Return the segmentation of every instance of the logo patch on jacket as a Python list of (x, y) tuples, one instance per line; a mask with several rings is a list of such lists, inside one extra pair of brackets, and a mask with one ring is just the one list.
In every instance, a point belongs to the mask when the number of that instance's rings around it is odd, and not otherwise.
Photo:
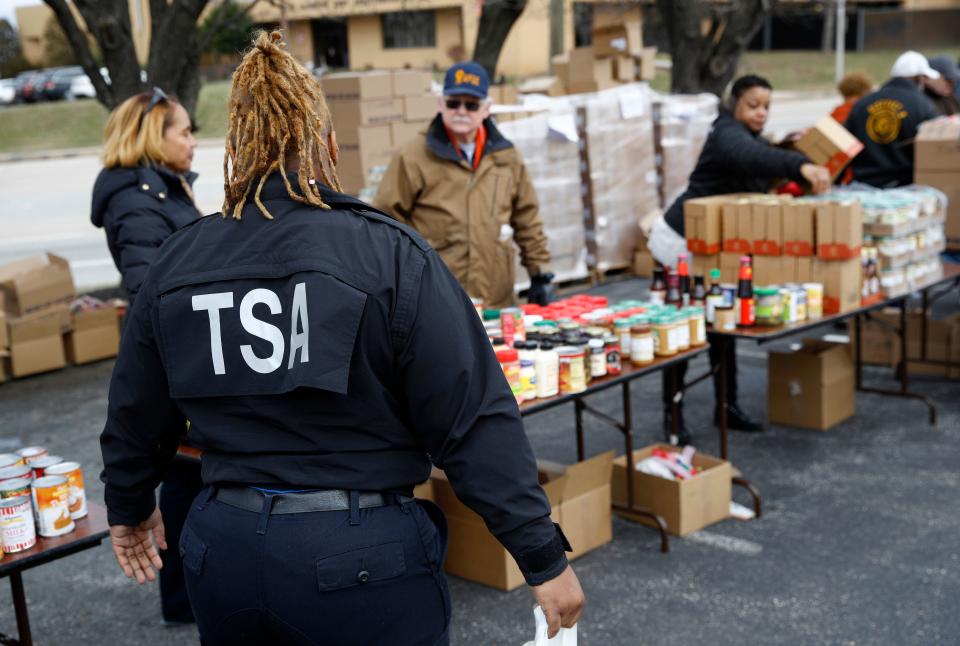
[(879, 144), (888, 144), (894, 142), (900, 134), (902, 122), (908, 115), (901, 102), (891, 99), (881, 99), (867, 107), (868, 115), (866, 126), (866, 132), (872, 141)]

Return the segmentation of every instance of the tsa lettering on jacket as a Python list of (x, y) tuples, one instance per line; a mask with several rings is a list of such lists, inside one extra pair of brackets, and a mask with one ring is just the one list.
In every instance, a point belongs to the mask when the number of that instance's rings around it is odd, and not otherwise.
[[(279, 296), (269, 289), (255, 288), (244, 294), (239, 306), (239, 317), (242, 328), (248, 333), (268, 342), (272, 348), (272, 353), (265, 357), (258, 357), (250, 344), (240, 345), (240, 352), (247, 366), (261, 374), (271, 373), (281, 368), (287, 345), (283, 331), (278, 327), (255, 316), (254, 307), (259, 304), (266, 305), (271, 315), (278, 315), (284, 312)], [(234, 296), (233, 291), (193, 295), (192, 300), (193, 311), (207, 311), (209, 321), (211, 357), (214, 374), (220, 375), (226, 374), (221, 326), (221, 311), (234, 309)], [(309, 322), (305, 282), (296, 283), (290, 308), (289, 355), (287, 370), (292, 369), (299, 350), (300, 363), (309, 363)]]
[(209, 275), (183, 277), (181, 284), (166, 287), (159, 300), (161, 346), (171, 396), (176, 398), (281, 394), (302, 387), (316, 388), (341, 394), (347, 393), (352, 355), (367, 297), (365, 292), (325, 272), (308, 270), (277, 277), (255, 276), (249, 269), (240, 268), (218, 274), (215, 280), (201, 280)]

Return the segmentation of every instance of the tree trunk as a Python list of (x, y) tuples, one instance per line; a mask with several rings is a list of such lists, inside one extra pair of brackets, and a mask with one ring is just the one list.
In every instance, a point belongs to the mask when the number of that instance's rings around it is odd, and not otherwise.
[(514, 24), (523, 12), (526, 6), (526, 0), (489, 0), (484, 3), (479, 24), (473, 58), (485, 68), (491, 79), (495, 79), (497, 63), (505, 41)]
[(106, 68), (109, 74), (112, 100), (106, 105), (110, 110), (130, 96), (142, 90), (140, 70), (133, 41), (129, 12), (128, 0), (75, 0), (75, 4), (90, 31), (100, 47)]
[(65, 0), (45, 0), (46, 4), (51, 8), (64, 31), (76, 55), (77, 61), (82, 67), (90, 79), (97, 94), (98, 99), (107, 109), (112, 109), (116, 103), (112, 87), (106, 83), (101, 74), (90, 49), (86, 38), (76, 21)]
[(832, 51), (832, 42), (835, 36), (836, 11), (835, 6), (836, 0), (825, 0), (822, 4), (823, 20), (823, 24), (821, 40), (821, 53), (828, 53)]
[(762, 26), (765, 18), (770, 13), (772, 0), (733, 0), (727, 5), (716, 5), (694, 0), (657, 0), (657, 7), (667, 28), (672, 54), (672, 91), (679, 93), (711, 92), (721, 97), (736, 73), (740, 55)]

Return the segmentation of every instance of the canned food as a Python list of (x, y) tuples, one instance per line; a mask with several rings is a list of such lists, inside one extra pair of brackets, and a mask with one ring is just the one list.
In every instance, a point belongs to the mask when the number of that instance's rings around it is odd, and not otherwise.
[(46, 476), (33, 482), (32, 493), (34, 508), (38, 531), (41, 536), (49, 537), (62, 535), (68, 533), (74, 529), (75, 525), (70, 513), (68, 504), (69, 496), (69, 487), (67, 478), (63, 476)]
[(33, 479), (37, 479), (43, 477), (47, 468), (63, 462), (62, 458), (58, 456), (51, 456), (49, 455), (32, 461), (30, 467), (32, 469)]
[(18, 455), (14, 454), (0, 454), (0, 470), (5, 468), (24, 464), (23, 463), (23, 459)]
[(0, 482), (6, 480), (32, 477), (32, 468), (22, 463), (20, 464), (0, 469)]
[(804, 283), (802, 287), (805, 291), (806, 295), (807, 318), (814, 320), (822, 318), (823, 312), (823, 296), (824, 289), (822, 283)]
[(46, 468), (46, 476), (63, 476), (67, 478), (69, 490), (68, 499), (68, 510), (74, 520), (84, 517), (88, 514), (83, 476), (80, 464), (76, 462), (63, 462)]
[(36, 532), (31, 507), (31, 500), (29, 496), (21, 496), (19, 497), (0, 500), (0, 534), (2, 534), (2, 548), (5, 553), (15, 553), (30, 549), (36, 544)]
[(21, 478), (11, 479), (0, 482), (0, 499), (13, 498), (25, 495), (30, 496), (31, 480), (28, 476)]
[(720, 286), (723, 297), (723, 302), (722, 307), (734, 307), (736, 299), (737, 286), (733, 284), (723, 284)]
[(34, 460), (48, 455), (47, 449), (34, 446), (36, 447), (29, 447), (23, 448), (17, 451), (17, 454), (21, 456), (25, 464), (31, 465)]
[(736, 322), (736, 316), (734, 308), (732, 307), (723, 307), (715, 309), (715, 321), (714, 325), (715, 329), (722, 331), (735, 331), (737, 327)]

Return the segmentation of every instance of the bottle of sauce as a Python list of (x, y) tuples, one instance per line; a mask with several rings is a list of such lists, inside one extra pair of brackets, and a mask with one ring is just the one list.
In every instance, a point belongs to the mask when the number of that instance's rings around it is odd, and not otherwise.
[(654, 269), (652, 282), (650, 288), (650, 295), (649, 299), (651, 303), (661, 304), (665, 304), (666, 288), (666, 284), (664, 278), (664, 270), (663, 266), (658, 264)]
[(696, 275), (694, 278), (694, 284), (690, 298), (690, 304), (694, 306), (705, 307), (706, 297), (707, 292), (706, 291), (704, 277), (703, 275)]
[(671, 272), (667, 275), (666, 280), (667, 286), (665, 304), (677, 307), (682, 307), (682, 297), (679, 286), (679, 276), (677, 273)]
[(755, 303), (754, 298), (751, 260), (749, 256), (742, 256), (740, 260), (739, 278), (737, 290), (737, 298), (739, 306), (737, 325), (741, 327), (751, 327), (755, 325), (756, 321)]
[(689, 306), (691, 297), (691, 288), (688, 263), (688, 258), (686, 253), (682, 253), (678, 255), (677, 269), (678, 283), (681, 300), (680, 307), (685, 307)]
[(723, 307), (724, 303), (724, 297), (722, 289), (720, 285), (720, 269), (713, 268), (710, 273), (711, 281), (711, 285), (705, 299), (705, 317), (708, 324), (713, 325), (715, 321), (715, 312), (718, 307)]

